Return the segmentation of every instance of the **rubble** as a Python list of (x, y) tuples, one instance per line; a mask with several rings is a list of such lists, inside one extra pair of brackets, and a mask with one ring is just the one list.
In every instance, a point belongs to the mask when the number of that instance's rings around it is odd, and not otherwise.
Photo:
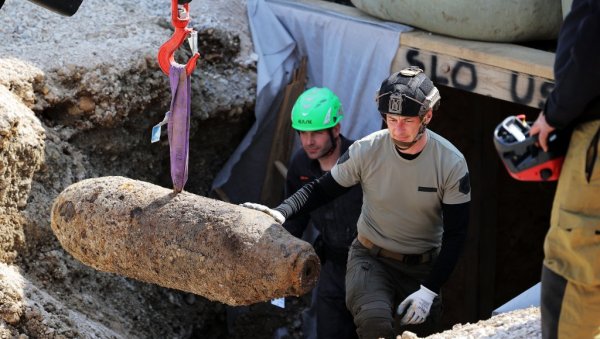
[[(478, 338), (493, 339), (530, 339), (541, 338), (541, 334), (540, 311), (538, 307), (530, 307), (492, 316), (490, 319), (483, 320), (473, 324), (468, 323), (454, 325), (451, 329), (425, 337), (428, 339), (474, 339)], [(402, 335), (397, 337), (397, 339), (414, 339), (418, 338), (413, 332), (405, 331)]]

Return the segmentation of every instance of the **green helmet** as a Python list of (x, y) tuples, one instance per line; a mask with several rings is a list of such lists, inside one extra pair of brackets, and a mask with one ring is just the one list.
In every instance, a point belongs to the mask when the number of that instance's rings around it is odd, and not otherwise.
[(293, 107), (291, 115), (292, 124), (292, 128), (299, 131), (316, 131), (326, 129), (333, 127), (339, 123), (343, 117), (341, 107), (341, 103), (338, 97), (328, 88), (322, 88), (314, 87), (307, 90), (299, 96)]

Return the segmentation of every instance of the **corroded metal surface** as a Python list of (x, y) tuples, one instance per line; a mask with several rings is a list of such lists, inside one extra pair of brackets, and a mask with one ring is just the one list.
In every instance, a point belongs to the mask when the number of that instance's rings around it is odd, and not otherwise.
[(315, 286), (321, 265), (311, 245), (292, 236), (265, 214), (238, 206), (184, 192), (174, 195), (171, 190), (151, 184), (122, 177), (104, 177), (81, 181), (66, 188), (55, 200), (52, 210), (51, 224), (54, 232), (64, 248), (78, 260), (101, 271), (111, 272), (132, 278), (196, 294), (231, 305), (246, 305), (288, 295), (303, 295)]

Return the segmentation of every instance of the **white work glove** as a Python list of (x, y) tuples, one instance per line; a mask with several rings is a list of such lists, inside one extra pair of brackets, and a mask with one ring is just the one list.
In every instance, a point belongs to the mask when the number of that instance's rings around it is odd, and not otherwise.
[(275, 210), (272, 209), (264, 205), (259, 204), (255, 203), (245, 202), (247, 203), (242, 203), (240, 206), (260, 211), (265, 213), (269, 215), (274, 218), (276, 222), (282, 224), (285, 222), (285, 218), (279, 211)]
[[(429, 314), (432, 303), (437, 294), (428, 289), (422, 285), (420, 285), (420, 289), (407, 297), (398, 307), (396, 312), (399, 316), (406, 310), (406, 313), (400, 321), (400, 325), (413, 324), (418, 324), (424, 322), (426, 318)], [(408, 310), (405, 309), (408, 307)]]

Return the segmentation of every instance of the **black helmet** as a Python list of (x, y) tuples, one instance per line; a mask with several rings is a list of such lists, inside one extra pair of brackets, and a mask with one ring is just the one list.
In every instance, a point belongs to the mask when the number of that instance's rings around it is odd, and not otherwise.
[(439, 106), (441, 98), (439, 92), (432, 82), (419, 67), (411, 66), (393, 74), (383, 81), (376, 95), (376, 100), (378, 104), (378, 109), (381, 114), (396, 114), (406, 116), (421, 116), (431, 109), (436, 110)]
[(568, 147), (569, 135), (568, 131), (557, 130), (550, 134), (548, 138), (548, 152), (544, 152), (537, 144), (537, 135), (533, 136), (529, 134), (531, 124), (526, 121), (524, 115), (506, 117), (504, 121), (497, 126), (494, 132), (494, 145), (501, 159), (509, 173), (513, 178), (523, 181), (554, 181), (558, 179), (564, 158)]

